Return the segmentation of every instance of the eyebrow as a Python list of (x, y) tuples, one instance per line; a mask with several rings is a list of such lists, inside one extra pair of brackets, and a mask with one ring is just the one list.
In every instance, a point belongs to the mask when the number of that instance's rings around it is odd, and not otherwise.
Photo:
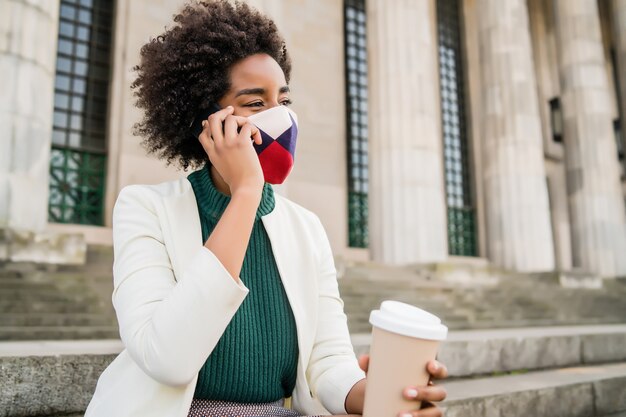
[[(264, 95), (266, 92), (266, 90), (262, 88), (254, 88), (250, 89), (244, 89), (239, 91), (234, 97), (238, 97), (242, 95)], [(285, 93), (290, 92), (290, 90), (288, 86), (284, 86), (280, 88), (279, 93)]]

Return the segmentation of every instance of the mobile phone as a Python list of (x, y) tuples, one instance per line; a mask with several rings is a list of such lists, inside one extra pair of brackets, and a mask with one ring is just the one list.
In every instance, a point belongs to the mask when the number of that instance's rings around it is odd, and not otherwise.
[(218, 104), (213, 102), (206, 108), (199, 111), (190, 125), (189, 130), (191, 135), (197, 140), (203, 129), (202, 122), (208, 118), (212, 114), (222, 109)]

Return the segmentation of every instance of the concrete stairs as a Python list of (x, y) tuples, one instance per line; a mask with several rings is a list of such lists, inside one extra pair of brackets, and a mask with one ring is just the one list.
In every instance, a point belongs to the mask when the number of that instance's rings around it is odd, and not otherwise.
[(112, 258), (110, 247), (90, 246), (87, 255), (87, 266), (44, 265), (32, 263), (10, 263), (0, 264), (0, 340), (18, 340), (119, 338), (117, 322), (111, 302), (112, 282), (111, 270)]
[[(450, 378), (440, 383), (447, 389), (448, 397), (441, 405), (447, 417), (515, 417), (520, 416), (605, 417), (626, 415), (626, 324), (621, 325), (575, 326), (453, 331), (441, 348), (438, 357), (449, 368)], [(120, 340), (84, 340), (80, 341), (17, 341), (0, 343), (0, 417), (81, 416), (89, 401), (100, 373), (122, 348)], [(356, 334), (352, 336), (356, 354), (369, 350), (369, 334)]]
[[(337, 260), (340, 290), (352, 333), (370, 332), (368, 318), (371, 310), (377, 308), (382, 300), (395, 299), (419, 306), (440, 316), (448, 327), (455, 330), (468, 329), (564, 325), (620, 323), (626, 321), (626, 279), (598, 280), (590, 287), (572, 288), (563, 286), (562, 274), (518, 274), (496, 269), (483, 260), (463, 259), (440, 264), (397, 267), (364, 262), (352, 263)], [(118, 338), (117, 322), (111, 302), (113, 256), (111, 247), (89, 245), (87, 253), (87, 264), (82, 266), (57, 266), (22, 263), (0, 264), (0, 340), (60, 340)]]
[[(519, 274), (493, 269), (487, 265), (483, 271), (465, 271), (465, 280), (452, 279), (428, 267), (381, 267), (374, 265), (357, 264), (342, 268), (342, 278), (338, 281), (351, 333), (369, 332), (371, 328), (368, 321), (370, 311), (379, 307), (382, 300), (393, 299), (415, 305), (438, 315), (449, 328), (457, 330), (472, 329), (564, 325), (621, 323), (626, 320), (626, 278), (616, 279), (596, 279), (594, 286), (563, 286), (561, 273), (533, 274)], [(451, 269), (464, 267), (451, 264), (446, 267)]]

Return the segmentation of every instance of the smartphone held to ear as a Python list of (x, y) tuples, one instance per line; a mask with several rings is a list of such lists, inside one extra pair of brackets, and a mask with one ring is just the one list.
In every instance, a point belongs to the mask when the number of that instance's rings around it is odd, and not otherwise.
[(211, 104), (208, 108), (200, 110), (192, 122), (190, 126), (190, 132), (193, 136), (193, 137), (197, 139), (202, 131), (203, 130), (202, 123), (205, 119), (206, 121), (210, 115), (222, 109), (219, 105), (215, 103), (211, 103)]

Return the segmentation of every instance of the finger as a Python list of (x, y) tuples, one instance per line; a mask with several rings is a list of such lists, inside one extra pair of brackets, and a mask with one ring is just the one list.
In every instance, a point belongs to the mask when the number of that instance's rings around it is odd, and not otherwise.
[(238, 137), (241, 139), (245, 139), (249, 140), (251, 136), (252, 130), (252, 125), (248, 123), (242, 127)]
[(214, 143), (210, 136), (210, 131), (208, 122), (205, 119), (202, 123), (203, 128), (198, 138), (207, 153), (213, 150)]
[(237, 116), (230, 115), (226, 117), (224, 124), (224, 138), (227, 142), (228, 140), (237, 138), (238, 134), (237, 130), (239, 125), (238, 123)]
[(259, 129), (254, 125), (252, 125), (251, 134), (251, 136), (256, 144), (260, 146), (263, 142), (263, 140)]
[(404, 397), (408, 400), (425, 401), (441, 401), (446, 398), (447, 394), (446, 390), (441, 386), (434, 385), (432, 386), (427, 386), (417, 387), (413, 386), (405, 388), (403, 392)]
[(367, 354), (363, 354), (359, 356), (358, 361), (360, 368), (367, 373), (368, 372), (369, 362), (369, 355)]
[(212, 114), (208, 117), (208, 121), (210, 128), (211, 136), (216, 144), (218, 144), (222, 142), (224, 138), (223, 135), (223, 123), (227, 116), (231, 114), (235, 109), (231, 106), (226, 107), (226, 108)]
[(440, 362), (436, 360), (430, 360), (427, 365), (427, 370), (431, 375), (435, 379), (444, 379), (448, 377), (448, 371), (446, 366)]
[(428, 408), (419, 410), (405, 411), (398, 414), (399, 417), (439, 417), (443, 416), (443, 410), (438, 407), (432, 407)]

